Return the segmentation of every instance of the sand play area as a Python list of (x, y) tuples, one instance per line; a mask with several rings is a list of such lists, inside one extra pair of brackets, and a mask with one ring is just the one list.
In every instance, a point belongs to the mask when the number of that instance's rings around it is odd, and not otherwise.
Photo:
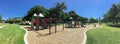
[(84, 41), (85, 43), (84, 36), (85, 34), (84, 33), (85, 31), (95, 28), (99, 28), (99, 26), (95, 27), (92, 25), (90, 25), (85, 28), (81, 27), (83, 28), (65, 28), (65, 30), (62, 29), (62, 26), (57, 26), (57, 31), (58, 32), (54, 33), (55, 32), (55, 28), (53, 26), (51, 29), (51, 33), (49, 36), (49, 29), (34, 31), (28, 31), (27, 38), (27, 40), (28, 44), (83, 44)]

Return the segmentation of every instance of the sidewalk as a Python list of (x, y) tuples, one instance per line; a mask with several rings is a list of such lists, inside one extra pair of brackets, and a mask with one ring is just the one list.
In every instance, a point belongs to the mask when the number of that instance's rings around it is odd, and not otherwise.
[[(93, 29), (94, 28), (91, 24), (90, 26), (88, 26), (85, 28), (65, 28), (64, 32), (62, 29), (62, 26), (57, 26), (57, 31), (59, 32), (55, 33), (54, 32), (54, 27), (52, 27), (52, 32), (51, 30), (52, 34), (50, 35), (48, 35), (49, 31), (48, 29), (36, 31), (28, 31), (27, 39), (29, 44), (85, 44), (86, 40), (85, 36), (86, 36), (85, 32), (88, 30)], [(96, 28), (100, 28), (98, 26)]]

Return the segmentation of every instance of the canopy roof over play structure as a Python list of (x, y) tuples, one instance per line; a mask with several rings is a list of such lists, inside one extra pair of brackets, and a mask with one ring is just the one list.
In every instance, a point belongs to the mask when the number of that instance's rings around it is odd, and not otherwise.
[[(44, 17), (43, 14), (40, 13), (38, 16), (40, 17)], [(35, 12), (33, 16), (37, 16), (37, 14)]]
[(73, 19), (71, 16), (69, 19)]
[(44, 17), (43, 14), (40, 13), (39, 15), (40, 17)]

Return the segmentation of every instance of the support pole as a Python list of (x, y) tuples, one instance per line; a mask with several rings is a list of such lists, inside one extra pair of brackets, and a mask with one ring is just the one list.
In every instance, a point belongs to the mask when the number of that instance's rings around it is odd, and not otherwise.
[(80, 28), (80, 21), (78, 21), (78, 28)]
[(51, 25), (49, 23), (49, 36), (51, 33)]
[(49, 21), (49, 36), (51, 33), (51, 20), (49, 18), (50, 23)]
[(34, 19), (32, 18), (31, 22), (32, 20), (31, 25), (31, 30), (35, 29), (34, 28), (34, 23), (33, 19), (34, 21)]
[(55, 20), (55, 34), (57, 31), (57, 25)]
[(63, 31), (64, 29), (64, 21), (63, 23)]

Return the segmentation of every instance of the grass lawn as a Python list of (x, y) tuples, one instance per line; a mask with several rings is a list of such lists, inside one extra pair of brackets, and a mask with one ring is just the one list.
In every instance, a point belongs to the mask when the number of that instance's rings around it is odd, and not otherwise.
[[(12, 24), (8, 24), (8, 26), (6, 26), (0, 29), (0, 44), (24, 44), (24, 37), (25, 31), (24, 30), (19, 28), (19, 25)], [(0, 24), (3, 25), (4, 25), (4, 24)], [(7, 24), (5, 24), (5, 25), (6, 25)]]
[(108, 27), (110, 26), (103, 25), (102, 28), (94, 29), (96, 30), (91, 30), (87, 31), (87, 44), (120, 44), (120, 28), (112, 27)]
[(9, 24), (0, 23), (0, 26), (5, 26)]

